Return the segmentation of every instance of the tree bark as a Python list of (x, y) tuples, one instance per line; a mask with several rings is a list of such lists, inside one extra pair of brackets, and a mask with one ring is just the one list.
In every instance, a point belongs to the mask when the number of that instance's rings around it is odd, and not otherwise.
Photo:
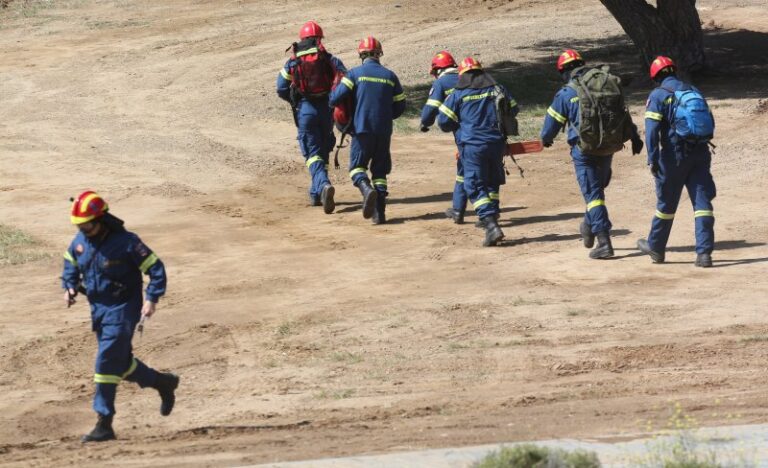
[(695, 6), (696, 0), (657, 0), (656, 8), (644, 0), (600, 0), (619, 23), (630, 38), (638, 48), (645, 65), (649, 65), (656, 56), (663, 55), (671, 57), (683, 73), (695, 73), (703, 70), (707, 66), (703, 46), (703, 35), (699, 15)]

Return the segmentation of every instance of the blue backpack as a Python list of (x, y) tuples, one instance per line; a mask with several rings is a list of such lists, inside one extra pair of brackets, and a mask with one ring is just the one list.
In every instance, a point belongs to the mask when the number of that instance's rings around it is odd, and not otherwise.
[(675, 91), (664, 88), (666, 90), (674, 93), (674, 99), (672, 107), (672, 113), (673, 119), (671, 125), (676, 134), (682, 141), (693, 144), (704, 143), (709, 143), (714, 134), (715, 125), (713, 116), (709, 107), (703, 95), (697, 90), (692, 88)]

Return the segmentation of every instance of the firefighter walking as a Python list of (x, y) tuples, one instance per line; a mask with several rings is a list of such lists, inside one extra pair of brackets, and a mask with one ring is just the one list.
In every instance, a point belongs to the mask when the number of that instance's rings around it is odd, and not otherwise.
[[(696, 88), (678, 79), (674, 62), (668, 57), (660, 56), (653, 61), (650, 68), (650, 76), (659, 86), (650, 93), (645, 114), (646, 138), (649, 167), (656, 183), (657, 205), (648, 238), (638, 240), (637, 247), (644, 253), (650, 256), (654, 263), (664, 263), (665, 251), (683, 188), (687, 189), (694, 210), (696, 249), (695, 265), (704, 268), (712, 266), (711, 254), (714, 248), (714, 215), (712, 201), (716, 195), (716, 186), (710, 171), (711, 155), (708, 144), (714, 133), (714, 119), (703, 97)], [(688, 102), (692, 111), (686, 112)]]
[[(466, 57), (458, 67), (459, 79), (454, 92), (439, 107), (438, 126), (445, 132), (455, 132), (464, 171), (464, 187), (485, 231), (483, 246), (496, 246), (505, 236), (498, 223), (499, 211), (499, 187), (505, 183), (503, 160), (506, 144), (506, 136), (501, 133), (496, 107), (496, 99), (499, 92), (509, 95), (506, 90), (484, 71), (480, 62), (471, 57)], [(509, 102), (515, 108), (510, 110), (516, 113), (517, 106), (513, 98)]]
[[(108, 205), (104, 199), (92, 191), (85, 191), (74, 201), (71, 211), (71, 222), (78, 227), (78, 233), (64, 254), (62, 284), (65, 291), (64, 298), (68, 308), (74, 304), (79, 292), (85, 294), (90, 305), (92, 326), (98, 342), (94, 379), (96, 386), (93, 408), (99, 418), (92, 431), (82, 437), (82, 442), (101, 442), (116, 438), (112, 425), (117, 387), (122, 380), (134, 382), (143, 388), (149, 387), (158, 390), (161, 400), (160, 412), (165, 417), (172, 412), (175, 402), (175, 392), (180, 379), (172, 373), (159, 373), (132, 355), (132, 342), (134, 331), (142, 318), (149, 318), (155, 313), (157, 301), (166, 291), (166, 275), (163, 263), (152, 250), (143, 243), (137, 235), (126, 230), (121, 220), (108, 213)], [(150, 279), (142, 298), (142, 274), (148, 275)]]
[[(557, 92), (547, 112), (541, 134), (541, 138), (545, 147), (551, 146), (555, 138), (564, 126), (568, 125), (567, 139), (578, 183), (586, 205), (585, 215), (579, 229), (585, 248), (592, 248), (597, 237), (597, 245), (588, 253), (591, 259), (606, 259), (614, 256), (610, 233), (612, 226), (606, 204), (605, 190), (609, 185), (612, 174), (612, 157), (614, 152), (621, 149), (625, 141), (632, 139), (632, 154), (639, 154), (642, 149), (643, 143), (624, 105), (623, 93), (617, 85), (610, 88), (611, 76), (606, 71), (600, 76), (601, 70), (587, 68), (579, 52), (568, 49), (558, 57), (557, 69), (566, 85)], [(590, 85), (580, 83), (590, 72), (592, 83), (601, 83), (606, 87), (593, 93), (597, 101), (602, 95), (607, 97), (605, 106), (600, 105), (587, 112), (581, 110), (583, 104), (579, 90)], [(589, 122), (582, 122), (582, 114), (591, 116)], [(592, 144), (593, 140), (601, 143)]]
[[(427, 132), (434, 123), (439, 113), (439, 108), (449, 95), (453, 93), (459, 80), (458, 67), (453, 56), (447, 51), (441, 51), (434, 56), (431, 62), (430, 75), (435, 79), (421, 114), (420, 128), (421, 132)], [(465, 215), (468, 198), (464, 185), (464, 173), (463, 164), (457, 152), (456, 163), (456, 172), (452, 200), (452, 206), (445, 211), (446, 217), (452, 220), (457, 224), (463, 224)], [(457, 140), (455, 133), (453, 140)]]
[[(363, 65), (351, 69), (331, 94), (330, 101), (331, 105), (337, 105), (350, 95), (354, 96), (355, 108), (352, 123), (353, 130), (350, 152), (349, 175), (354, 185), (360, 190), (362, 197), (362, 214), (365, 219), (372, 219), (373, 224), (386, 224), (386, 198), (388, 194), (387, 176), (391, 171), (392, 165), (390, 147), (394, 120), (404, 113), (406, 102), (406, 97), (396, 73), (381, 65), (380, 61), (383, 51), (381, 43), (370, 35), (360, 42), (357, 50)], [(371, 178), (367, 173), (370, 165)]]
[(345, 73), (346, 69), (341, 61), (327, 52), (321, 41), (324, 35), (320, 26), (315, 21), (309, 21), (302, 26), (299, 36), (300, 41), (293, 44), (293, 56), (287, 61), (277, 77), (277, 92), (279, 97), (290, 103), (298, 131), (298, 142), (311, 178), (309, 193), (309, 202), (311, 206), (323, 206), (325, 214), (331, 214), (335, 209), (335, 190), (328, 176), (329, 156), (336, 142), (333, 130), (333, 115), (328, 103), (328, 96), (338, 75)]

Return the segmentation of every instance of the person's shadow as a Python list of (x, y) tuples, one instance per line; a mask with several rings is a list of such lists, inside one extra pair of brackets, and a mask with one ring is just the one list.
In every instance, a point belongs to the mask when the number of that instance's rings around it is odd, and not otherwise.
[[(763, 257), (747, 259), (717, 259), (717, 253), (720, 251), (726, 251), (765, 246), (767, 243), (759, 242), (748, 242), (745, 240), (729, 240), (723, 241), (715, 242), (713, 257), (714, 255), (712, 268), (717, 268), (765, 262), (768, 261), (768, 257)], [(665, 249), (670, 252), (695, 252), (696, 246), (674, 246)], [(646, 255), (632, 248), (615, 248), (615, 250), (623, 250), (628, 251), (633, 250), (634, 252), (628, 254), (617, 258), (627, 258), (644, 256)], [(684, 261), (666, 261), (662, 264), (689, 264), (694, 262), (692, 261), (688, 262)]]

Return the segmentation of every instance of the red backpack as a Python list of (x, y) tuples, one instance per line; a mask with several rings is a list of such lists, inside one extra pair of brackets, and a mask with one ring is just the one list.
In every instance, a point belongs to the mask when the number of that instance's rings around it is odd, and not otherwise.
[(293, 80), (292, 84), (303, 97), (319, 97), (326, 96), (333, 88), (336, 72), (327, 52), (321, 43), (314, 38), (308, 38), (292, 45), (293, 51), (293, 58), (296, 62), (292, 70)]

